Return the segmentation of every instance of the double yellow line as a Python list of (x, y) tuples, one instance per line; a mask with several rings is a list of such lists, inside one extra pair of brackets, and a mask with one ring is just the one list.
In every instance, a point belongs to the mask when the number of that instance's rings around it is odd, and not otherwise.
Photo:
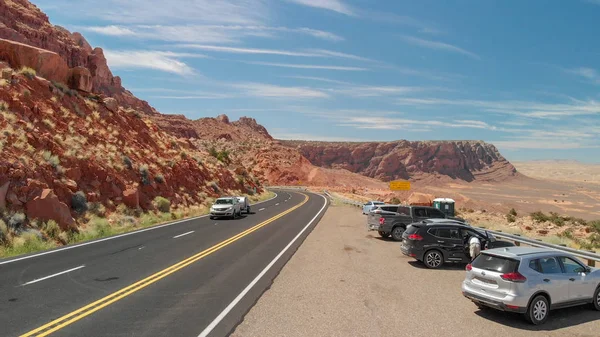
[(255, 231), (294, 211), (306, 203), (309, 199), (307, 195), (302, 194), (305, 198), (301, 203), (251, 228), (217, 244), (201, 252), (141, 280), (94, 302), (48, 323), (38, 328), (21, 335), (20, 337), (40, 336), (47, 336), (97, 311), (134, 293), (203, 258), (250, 234)]

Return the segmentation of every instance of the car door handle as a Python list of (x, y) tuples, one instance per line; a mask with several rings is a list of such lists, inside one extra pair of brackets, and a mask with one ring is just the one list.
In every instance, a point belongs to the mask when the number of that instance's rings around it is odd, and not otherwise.
[(550, 282), (550, 279), (543, 279), (544, 282)]
[(572, 281), (575, 281), (575, 278), (571, 278), (568, 280)]
[(441, 241), (439, 240), (436, 242), (441, 243), (445, 243), (445, 241)]

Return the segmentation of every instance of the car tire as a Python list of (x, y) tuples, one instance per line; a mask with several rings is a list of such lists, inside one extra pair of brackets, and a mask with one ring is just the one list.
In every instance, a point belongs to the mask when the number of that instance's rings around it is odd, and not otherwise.
[(550, 308), (549, 303), (546, 297), (541, 295), (538, 295), (531, 301), (529, 305), (525, 314), (525, 317), (527, 321), (535, 325), (540, 325), (544, 323), (548, 318), (550, 312)]
[(391, 234), (393, 240), (396, 241), (402, 241), (402, 236), (405, 230), (406, 229), (402, 226), (397, 226), (393, 228)]
[(249, 205), (246, 209), (246, 213), (249, 214), (251, 213), (251, 209)]
[(443, 255), (440, 251), (436, 250), (428, 250), (423, 256), (423, 262), (427, 268), (432, 269), (437, 269), (441, 267), (444, 263), (444, 259)]
[(600, 286), (598, 286), (595, 292), (593, 297), (594, 301), (593, 304), (593, 308), (598, 311), (600, 311)]
[(209, 216), (209, 219), (212, 220), (214, 219), (214, 216)]
[(483, 304), (477, 303), (475, 303), (478, 308), (478, 309), (483, 310), (487, 310), (491, 309), (491, 308)]
[(388, 238), (390, 235), (390, 233), (387, 233), (382, 231), (378, 231), (378, 234), (383, 238)]

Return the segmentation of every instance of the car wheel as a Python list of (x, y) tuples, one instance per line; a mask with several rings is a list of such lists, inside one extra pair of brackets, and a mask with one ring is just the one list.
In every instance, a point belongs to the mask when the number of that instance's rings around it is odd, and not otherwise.
[(600, 311), (600, 287), (599, 285), (595, 292), (593, 297), (594, 299), (593, 305), (594, 309)]
[(402, 240), (402, 236), (405, 230), (405, 228), (401, 226), (394, 227), (391, 233), (392, 239), (395, 241), (400, 241)]
[(423, 262), (427, 268), (434, 269), (436, 269), (442, 266), (444, 262), (442, 253), (440, 251), (434, 250), (430, 250), (424, 255)]
[(213, 220), (215, 218), (213, 216), (209, 216), (209, 219)]
[(378, 231), (379, 235), (384, 238), (388, 238), (390, 235), (390, 233), (387, 233), (382, 231)]
[(248, 206), (246, 210), (246, 213), (249, 214), (251, 213), (251, 208)]
[(548, 318), (550, 309), (548, 301), (545, 296), (539, 295), (534, 298), (531, 302), (525, 314), (526, 319), (531, 323), (535, 325), (539, 325), (545, 322)]
[(477, 307), (481, 310), (486, 310), (491, 309), (491, 308), (485, 305), (479, 303), (475, 303)]

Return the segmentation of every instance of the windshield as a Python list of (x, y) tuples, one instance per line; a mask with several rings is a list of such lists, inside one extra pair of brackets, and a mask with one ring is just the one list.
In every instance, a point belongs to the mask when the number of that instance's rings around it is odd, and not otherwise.
[(216, 200), (215, 204), (220, 205), (233, 204), (233, 200), (231, 199), (219, 199), (217, 200)]

